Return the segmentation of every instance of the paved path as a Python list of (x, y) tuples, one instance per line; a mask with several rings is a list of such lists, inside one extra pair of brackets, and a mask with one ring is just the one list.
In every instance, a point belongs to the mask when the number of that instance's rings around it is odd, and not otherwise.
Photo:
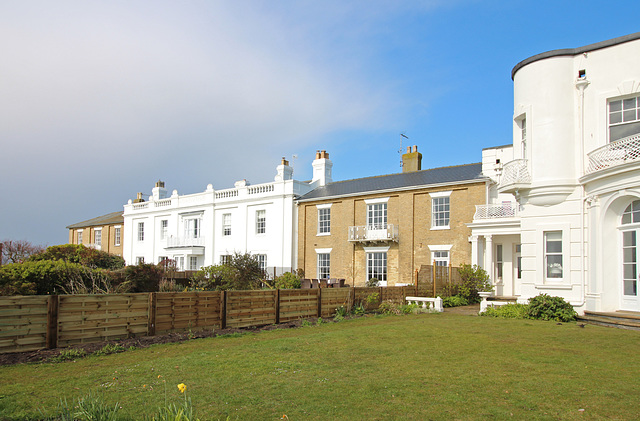
[(477, 316), (480, 309), (480, 303), (474, 305), (444, 308), (444, 313), (457, 314), (466, 315)]

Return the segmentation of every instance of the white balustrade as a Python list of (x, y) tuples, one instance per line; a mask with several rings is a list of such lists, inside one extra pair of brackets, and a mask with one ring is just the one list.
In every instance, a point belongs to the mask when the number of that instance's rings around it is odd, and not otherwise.
[(519, 207), (517, 203), (513, 202), (506, 202), (504, 203), (496, 204), (476, 205), (476, 211), (474, 216), (474, 220), (485, 219), (512, 218), (517, 217), (519, 213)]
[(188, 237), (183, 237), (171, 236), (167, 238), (167, 248), (178, 247), (191, 247), (195, 246), (204, 247), (205, 245), (205, 237), (198, 237), (194, 238)]
[(636, 161), (640, 159), (640, 134), (636, 134), (616, 141), (608, 144), (593, 151), (588, 154), (589, 165), (585, 173), (589, 174), (601, 170), (630, 162)]
[(516, 159), (505, 164), (503, 168), (502, 177), (500, 182), (500, 186), (506, 186), (514, 184), (531, 184), (531, 177), (528, 168), (528, 159)]
[(393, 224), (388, 224), (381, 226), (349, 226), (349, 241), (356, 241), (365, 242), (370, 241), (374, 242), (379, 241), (398, 241), (399, 231), (398, 226)]

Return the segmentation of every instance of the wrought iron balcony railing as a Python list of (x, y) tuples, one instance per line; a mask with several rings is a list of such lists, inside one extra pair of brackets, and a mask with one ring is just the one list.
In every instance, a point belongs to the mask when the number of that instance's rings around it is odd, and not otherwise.
[(498, 187), (500, 191), (507, 191), (514, 190), (518, 188), (527, 187), (531, 182), (531, 176), (528, 167), (528, 159), (516, 159), (505, 164), (503, 168), (502, 177)]

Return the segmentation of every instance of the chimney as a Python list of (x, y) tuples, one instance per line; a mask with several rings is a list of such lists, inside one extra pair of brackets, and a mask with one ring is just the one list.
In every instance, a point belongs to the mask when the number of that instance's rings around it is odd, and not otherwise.
[(277, 173), (273, 180), (278, 181), (290, 180), (292, 179), (293, 169), (289, 164), (289, 162), (284, 158), (286, 157), (282, 157), (281, 164), (277, 168)]
[(407, 147), (407, 152), (402, 155), (402, 171), (403, 173), (419, 171), (421, 170), (421, 166), (422, 154), (417, 151), (417, 145), (413, 145), (412, 147), (410, 146)]
[(136, 199), (134, 199), (133, 203), (141, 203), (146, 201), (143, 198), (143, 193), (138, 191)]
[(332, 167), (333, 165), (329, 158), (329, 154), (325, 150), (321, 150), (316, 152), (316, 159), (312, 162), (313, 170), (313, 174), (312, 183), (317, 183), (318, 186), (323, 186), (327, 184), (332, 182)]
[(158, 200), (168, 198), (168, 192), (165, 188), (165, 183), (162, 181), (158, 180), (155, 184), (155, 186), (152, 190), (152, 196), (153, 200)]

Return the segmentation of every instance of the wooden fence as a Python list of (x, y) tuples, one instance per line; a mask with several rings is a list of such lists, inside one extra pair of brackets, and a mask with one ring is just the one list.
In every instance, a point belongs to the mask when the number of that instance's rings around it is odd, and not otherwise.
[(142, 336), (149, 336), (177, 331), (233, 328), (273, 324), (311, 317), (332, 317), (338, 307), (343, 306), (350, 310), (355, 303), (364, 302), (371, 294), (378, 293), (378, 302), (389, 300), (398, 303), (404, 303), (404, 297), (417, 294), (414, 286), (401, 287), (349, 288), (329, 288), (298, 290), (284, 290), (173, 292), (126, 294), (88, 295), (17, 296), (0, 297), (0, 353), (34, 350)]
[(457, 285), (462, 283), (462, 281), (457, 267), (449, 266), (426, 265), (422, 265), (416, 275), (416, 288), (418, 296), (431, 297), (436, 297), (437, 295), (441, 295), (444, 288), (450, 285)]

